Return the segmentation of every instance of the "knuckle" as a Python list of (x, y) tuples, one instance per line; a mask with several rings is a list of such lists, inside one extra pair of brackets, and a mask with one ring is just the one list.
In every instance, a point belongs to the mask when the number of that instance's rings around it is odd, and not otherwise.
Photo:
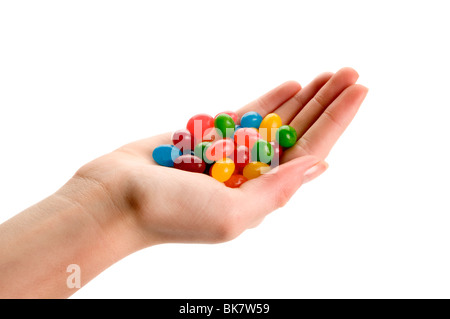
[(342, 123), (336, 118), (335, 114), (327, 109), (326, 109), (323, 114), (324, 118), (325, 118), (331, 123), (341, 129), (345, 128), (344, 127)]
[(303, 155), (313, 154), (313, 150), (312, 143), (306, 134), (305, 135), (301, 137), (301, 138), (295, 145), (295, 147), (299, 148), (300, 153), (303, 157)]
[(314, 100), (323, 110), (326, 106), (326, 102), (323, 94), (319, 91), (313, 98), (313, 102)]
[(300, 107), (303, 107), (305, 105), (305, 101), (303, 95), (299, 93), (298, 93), (296, 94), (295, 94), (293, 98), (294, 98), (294, 99)]

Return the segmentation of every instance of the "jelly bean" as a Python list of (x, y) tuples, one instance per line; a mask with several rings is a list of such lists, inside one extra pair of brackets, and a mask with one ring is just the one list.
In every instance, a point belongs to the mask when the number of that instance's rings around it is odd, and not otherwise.
[(204, 162), (206, 163), (205, 169), (203, 173), (209, 175), (211, 175), (211, 169), (215, 162), (209, 163)]
[(292, 127), (288, 125), (284, 125), (280, 127), (279, 127), (277, 131), (276, 132), (276, 141), (282, 146), (287, 148), (291, 147), (296, 143), (297, 139), (297, 135), (296, 130)]
[(205, 154), (206, 158), (210, 161), (217, 161), (225, 158), (231, 155), (234, 151), (234, 143), (232, 139), (221, 139), (223, 140), (218, 140), (212, 143), (211, 146), (206, 149)]
[(217, 130), (215, 127), (211, 127), (211, 128), (206, 129), (203, 135), (202, 140), (203, 141), (214, 142), (212, 141), (218, 140), (223, 138), (221, 131)]
[(268, 164), (260, 162), (250, 162), (250, 163), (246, 165), (243, 171), (243, 176), (244, 176), (249, 180), (257, 177), (269, 171), (270, 170), (270, 166)]
[(239, 171), (241, 173), (245, 166), (249, 163), (250, 159), (249, 149), (243, 145), (241, 145), (236, 147), (232, 158), (235, 164), (235, 170), (238, 174)]
[(234, 136), (234, 140), (236, 145), (243, 145), (250, 149), (251, 149), (256, 141), (262, 137), (260, 135), (255, 128), (240, 128), (235, 132)]
[(221, 114), (226, 114), (230, 116), (237, 125), (239, 120), (238, 117), (238, 116), (235, 112), (231, 111), (223, 111), (225, 112), (218, 113), (214, 119), (214, 120)]
[(258, 113), (253, 111), (245, 113), (241, 118), (240, 123), (240, 125), (243, 127), (250, 127), (259, 128), (262, 120), (263, 120), (262, 116)]
[(203, 173), (205, 169), (206, 165), (199, 157), (191, 155), (182, 155), (175, 159), (174, 164), (175, 168), (191, 172), (199, 173)]
[(206, 150), (210, 147), (212, 143), (208, 142), (202, 142), (198, 144), (197, 144), (194, 149), (194, 155), (198, 157), (204, 161), (205, 163), (209, 164), (213, 162), (207, 159), (205, 154)]
[(281, 125), (282, 127), (282, 121), (280, 117), (276, 114), (275, 113), (271, 113), (267, 115), (266, 115), (262, 121), (259, 127), (259, 133), (263, 139), (269, 142), (274, 141), (276, 138), (276, 134), (277, 130)]
[(233, 119), (230, 115), (222, 113), (218, 115), (214, 121), (214, 126), (215, 126), (217, 130), (221, 132), (223, 137), (229, 137), (233, 135), (235, 127), (235, 123)]
[(270, 142), (274, 150), (274, 154), (271, 163), (270, 162), (271, 167), (278, 166), (280, 162), (280, 161), (283, 151), (282, 147), (275, 141)]
[(235, 125), (235, 129), (233, 135), (231, 137), (234, 141), (236, 131), (242, 127), (239, 125)]
[(209, 177), (210, 176), (212, 176), (212, 169), (214, 165), (216, 162), (212, 163), (214, 164), (210, 164), (208, 172)]
[(235, 165), (233, 161), (232, 160), (228, 158), (224, 158), (215, 162), (211, 169), (211, 176), (220, 182), (224, 182), (226, 181), (232, 176), (235, 169)]
[(238, 175), (232, 175), (224, 184), (228, 187), (233, 188), (237, 188), (239, 187), (248, 180), (245, 176), (237, 174)]
[(182, 129), (175, 131), (172, 135), (172, 139), (173, 145), (174, 145), (178, 148), (184, 153), (188, 154), (188, 151), (193, 150), (195, 145), (195, 141), (188, 129)]
[(182, 152), (176, 146), (167, 144), (165, 144), (157, 147), (153, 150), (152, 155), (152, 156), (156, 163), (163, 166), (172, 167), (174, 166), (174, 162), (178, 157), (182, 155)]
[(258, 139), (254, 144), (251, 151), (251, 157), (252, 161), (256, 161), (261, 162), (268, 164), (267, 163), (271, 162), (272, 159), (274, 155), (274, 150), (271, 144), (263, 139)]
[(199, 141), (201, 140), (206, 129), (210, 128), (214, 126), (214, 120), (210, 115), (204, 114), (199, 114), (192, 117), (191, 117), (186, 126), (186, 127), (197, 140)]

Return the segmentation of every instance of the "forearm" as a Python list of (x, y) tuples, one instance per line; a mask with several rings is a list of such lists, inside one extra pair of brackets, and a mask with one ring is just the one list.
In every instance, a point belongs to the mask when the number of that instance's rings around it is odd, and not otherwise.
[[(82, 286), (108, 267), (125, 256), (142, 247), (138, 236), (131, 234), (134, 221), (132, 216), (127, 216), (126, 212), (119, 212), (100, 185), (78, 178), (73, 178), (59, 191), (0, 225), (0, 298), (65, 298), (76, 292), (76, 287), (67, 284), (67, 279), (71, 274), (67, 267), (74, 264), (79, 266), (79, 278)], [(74, 276), (72, 283), (77, 283)]]

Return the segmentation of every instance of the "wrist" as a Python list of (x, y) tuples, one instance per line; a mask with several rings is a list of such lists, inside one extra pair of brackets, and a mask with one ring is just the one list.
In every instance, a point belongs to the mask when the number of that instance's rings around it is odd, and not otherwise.
[(133, 218), (116, 208), (100, 185), (79, 177), (73, 177), (57, 192), (0, 225), (0, 291), (0, 297), (17, 298), (54, 298), (67, 297), (74, 293), (78, 287), (69, 287), (69, 266), (76, 265), (80, 271), (80, 285), (83, 286), (105, 269), (132, 252), (142, 248), (142, 243), (137, 235), (133, 233)]
[(132, 208), (125, 202), (123, 194), (116, 194), (111, 191), (110, 185), (101, 183), (95, 179), (75, 174), (65, 185), (53, 195), (67, 201), (68, 205), (75, 207), (78, 212), (79, 221), (94, 230), (95, 240), (101, 241), (105, 251), (111, 258), (111, 260), (116, 261), (138, 250), (148, 246), (144, 238), (140, 236), (138, 224), (135, 213)]

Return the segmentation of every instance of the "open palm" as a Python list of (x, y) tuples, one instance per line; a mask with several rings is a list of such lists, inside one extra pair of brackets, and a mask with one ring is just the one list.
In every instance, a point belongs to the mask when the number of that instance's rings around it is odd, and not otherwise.
[(289, 124), (297, 130), (298, 140), (294, 146), (283, 153), (280, 166), (268, 173), (247, 182), (237, 189), (229, 188), (207, 175), (183, 171), (157, 165), (152, 158), (152, 150), (159, 145), (171, 143), (171, 134), (167, 133), (128, 144), (113, 152), (91, 162), (80, 169), (75, 176), (94, 181), (102, 185), (108, 193), (112, 202), (126, 214), (134, 214), (137, 227), (136, 233), (150, 244), (170, 242), (223, 242), (234, 238), (245, 230), (258, 224), (267, 214), (284, 205), (297, 189), (304, 183), (320, 175), (328, 167), (324, 160), (335, 143), (352, 120), (367, 93), (367, 88), (356, 83), (358, 75), (352, 68), (344, 68), (335, 73), (323, 73), (302, 89), (298, 82), (288, 81), (237, 111), (239, 117), (249, 111), (255, 111), (264, 116), (269, 113), (277, 113), (285, 124)]

